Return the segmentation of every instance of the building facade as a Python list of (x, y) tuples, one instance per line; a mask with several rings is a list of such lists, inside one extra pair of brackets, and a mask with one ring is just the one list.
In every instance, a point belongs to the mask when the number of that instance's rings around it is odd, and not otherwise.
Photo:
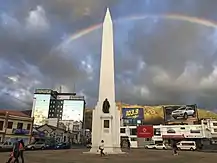
[(0, 111), (0, 141), (3, 142), (7, 141), (9, 142), (13, 142), (16, 138), (21, 139), (23, 139), (24, 143), (27, 144), (31, 141), (32, 126), (33, 126), (34, 119), (29, 117), (29, 116), (17, 111)]
[(34, 125), (40, 126), (46, 124), (49, 118), (50, 119), (57, 118), (59, 122), (59, 120), (72, 120), (77, 119), (75, 120), (83, 121), (83, 117), (85, 104), (84, 96), (76, 96), (76, 93), (60, 93), (56, 91), (49, 89), (36, 89), (34, 95), (32, 111), (32, 117), (34, 117)]
[(70, 142), (70, 133), (64, 129), (62, 128), (60, 128), (46, 124), (41, 126), (39, 126), (36, 130), (38, 131), (36, 132), (43, 133), (43, 136), (41, 136), (41, 140), (44, 136), (44, 138), (52, 138), (57, 142)]

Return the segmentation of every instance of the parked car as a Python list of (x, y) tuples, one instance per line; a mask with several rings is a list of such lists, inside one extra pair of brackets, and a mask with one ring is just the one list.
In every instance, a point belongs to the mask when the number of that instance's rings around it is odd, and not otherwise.
[(35, 142), (35, 143), (27, 145), (26, 147), (27, 151), (28, 149), (33, 150), (39, 149), (43, 150), (46, 149), (46, 144), (43, 142)]
[(193, 116), (191, 117), (195, 116), (195, 109), (191, 107), (181, 106), (183, 107), (181, 107), (176, 110), (172, 111), (171, 115), (174, 119), (181, 118), (187, 119), (189, 116)]
[(177, 143), (177, 146), (178, 150), (189, 150), (193, 151), (197, 149), (196, 142), (194, 141), (181, 141)]
[(165, 150), (170, 148), (171, 147), (164, 145), (166, 144), (148, 144), (150, 145), (146, 145), (145, 148), (148, 149), (164, 149)]
[(148, 144), (150, 145), (146, 145), (145, 148), (148, 149), (155, 149), (156, 148), (156, 144)]
[(55, 148), (56, 149), (70, 149), (70, 144), (68, 143), (60, 143), (56, 145)]
[(156, 144), (155, 147), (155, 149), (161, 149), (165, 150), (169, 148), (164, 144)]
[(12, 149), (13, 147), (13, 143), (11, 142), (5, 141), (7, 142), (5, 142), (1, 144), (0, 143), (0, 148), (5, 149)]

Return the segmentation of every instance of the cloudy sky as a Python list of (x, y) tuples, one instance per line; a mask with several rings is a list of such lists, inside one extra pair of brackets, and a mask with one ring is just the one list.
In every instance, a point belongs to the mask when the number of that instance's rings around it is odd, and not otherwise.
[(114, 30), (116, 85), (116, 100), (132, 104), (195, 104), (211, 109), (215, 109), (217, 104), (217, 28), (214, 22), (217, 21), (216, 0), (184, 0), (180, 1), (172, 0), (63, 0), (9, 0), (5, 1), (1, 0), (0, 5), (0, 99), (1, 108), (20, 110), (30, 108), (34, 89), (39, 88), (56, 88), (60, 85), (64, 85), (64, 91), (71, 91), (75, 89), (78, 94), (85, 95), (89, 107), (94, 106), (97, 102), (102, 27), (96, 28), (88, 33), (80, 33), (103, 22), (106, 6), (111, 7), (112, 20), (119, 20), (114, 22)]

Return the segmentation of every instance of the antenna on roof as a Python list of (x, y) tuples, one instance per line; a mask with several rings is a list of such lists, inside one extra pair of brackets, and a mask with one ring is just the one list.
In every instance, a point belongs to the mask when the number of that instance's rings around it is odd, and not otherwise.
[(59, 89), (59, 93), (62, 93), (62, 86), (60, 85)]

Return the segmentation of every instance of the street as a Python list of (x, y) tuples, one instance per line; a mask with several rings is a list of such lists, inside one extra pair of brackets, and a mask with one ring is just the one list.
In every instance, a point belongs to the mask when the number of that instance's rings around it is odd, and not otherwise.
[[(134, 149), (129, 152), (129, 153), (122, 155), (109, 155), (102, 158), (98, 155), (84, 154), (82, 153), (86, 150), (82, 149), (72, 149), (68, 150), (58, 150), (30, 151), (26, 151), (25, 154), (25, 162), (28, 163), (95, 163), (99, 162), (110, 163), (162, 163), (202, 163), (207, 162), (212, 163), (216, 162), (217, 158), (217, 154), (215, 153), (196, 152), (186, 151), (181, 151), (178, 156), (173, 156), (171, 150), (156, 150)], [(8, 158), (9, 153), (0, 153), (0, 157), (1, 163), (5, 163)]]

